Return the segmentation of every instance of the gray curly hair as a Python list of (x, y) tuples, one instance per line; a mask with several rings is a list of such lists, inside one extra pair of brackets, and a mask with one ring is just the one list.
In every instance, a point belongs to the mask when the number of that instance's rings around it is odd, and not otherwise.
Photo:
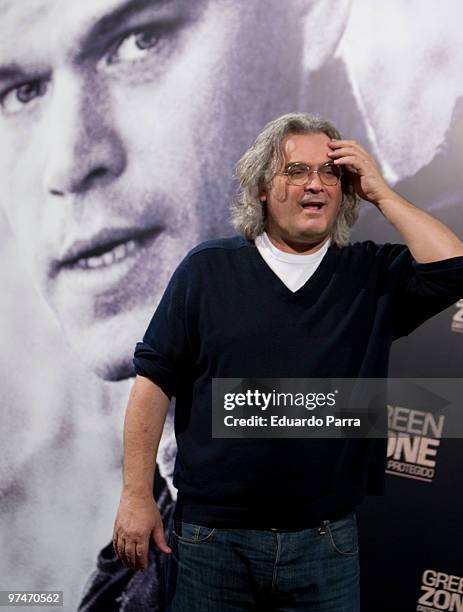
[[(253, 240), (265, 230), (266, 222), (266, 207), (259, 197), (263, 190), (270, 191), (272, 178), (284, 159), (282, 144), (285, 137), (290, 134), (305, 134), (324, 133), (331, 138), (341, 139), (341, 135), (332, 123), (315, 115), (306, 113), (290, 113), (282, 116), (268, 123), (252, 145), (236, 164), (236, 177), (239, 183), (238, 197), (231, 204), (232, 224), (236, 231), (248, 239)], [(359, 199), (346, 175), (342, 174), (341, 183), (343, 196), (340, 211), (330, 233), (331, 241), (339, 246), (348, 245), (351, 229), (358, 217)]]

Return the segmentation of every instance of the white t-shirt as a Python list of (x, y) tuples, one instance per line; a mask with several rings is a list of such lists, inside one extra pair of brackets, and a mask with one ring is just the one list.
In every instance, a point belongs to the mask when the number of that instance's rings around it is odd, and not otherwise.
[(316, 252), (312, 254), (303, 255), (288, 253), (282, 251), (273, 245), (265, 231), (255, 239), (255, 244), (260, 254), (264, 260), (272, 270), (289, 289), (294, 292), (301, 288), (313, 274), (318, 267), (324, 256), (330, 244), (330, 239)]

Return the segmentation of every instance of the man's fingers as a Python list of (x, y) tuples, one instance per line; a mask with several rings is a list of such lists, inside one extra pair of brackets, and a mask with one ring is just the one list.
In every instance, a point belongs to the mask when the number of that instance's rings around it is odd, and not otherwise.
[(142, 570), (147, 569), (148, 565), (148, 548), (145, 544), (141, 543), (136, 543), (135, 546), (136, 565), (136, 569)]
[(332, 151), (328, 153), (328, 156), (332, 158), (335, 162), (345, 157), (350, 157), (358, 159), (362, 165), (368, 165), (380, 174), (380, 167), (376, 161), (368, 152), (355, 142), (347, 141), (336, 141), (336, 148)]
[(362, 150), (353, 146), (350, 145), (348, 146), (337, 147), (335, 150), (327, 152), (329, 156), (334, 156), (347, 152), (354, 154), (357, 154), (364, 153)]
[(331, 140), (328, 144), (330, 145), (329, 146), (336, 150), (340, 148), (347, 147), (360, 151), (364, 153), (368, 153), (367, 152), (358, 142), (351, 140)]
[(158, 549), (162, 552), (167, 554), (171, 553), (171, 549), (168, 546), (166, 542), (162, 522), (154, 528), (152, 533), (153, 539)]
[(125, 543), (125, 559), (126, 557), (128, 567), (133, 568), (131, 569), (136, 569), (136, 559), (135, 548), (136, 546), (134, 541), (130, 540), (126, 540)]
[(118, 535), (116, 531), (114, 531), (113, 536), (113, 540), (112, 540), (114, 552), (115, 552), (116, 556), (118, 556), (118, 547), (117, 549), (118, 543)]
[(134, 540), (127, 539), (115, 533), (113, 537), (113, 547), (117, 556), (124, 565), (132, 569), (137, 569), (142, 570), (148, 567), (148, 545)]
[(373, 159), (369, 157), (362, 152), (355, 149), (351, 147), (344, 147), (328, 153), (329, 156), (336, 162), (336, 161), (345, 157), (351, 157), (357, 159), (364, 164), (374, 164)]
[(125, 552), (125, 540), (123, 536), (119, 535), (118, 537), (117, 544), (117, 553), (119, 558), (123, 564), (127, 566), (128, 564)]
[(365, 170), (365, 163), (357, 157), (350, 155), (346, 155), (346, 156), (336, 159), (335, 162), (338, 165), (345, 165), (348, 171), (353, 172), (357, 172), (361, 170)]

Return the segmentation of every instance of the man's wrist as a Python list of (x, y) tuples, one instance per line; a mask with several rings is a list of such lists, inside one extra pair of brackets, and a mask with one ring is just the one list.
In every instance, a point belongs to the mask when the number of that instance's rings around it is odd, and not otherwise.
[(151, 483), (135, 484), (131, 483), (123, 484), (122, 493), (123, 497), (137, 498), (142, 499), (153, 498), (153, 484)]
[(411, 206), (411, 204), (394, 191), (390, 189), (383, 194), (372, 203), (384, 214), (389, 209), (404, 205)]

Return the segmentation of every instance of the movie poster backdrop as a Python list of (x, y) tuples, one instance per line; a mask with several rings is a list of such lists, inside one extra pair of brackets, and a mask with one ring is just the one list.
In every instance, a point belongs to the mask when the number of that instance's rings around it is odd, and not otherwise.
[[(333, 120), (346, 138), (356, 139), (376, 156), (388, 180), (401, 194), (440, 219), (462, 237), (463, 137), (463, 46), (460, 41), (463, 12), (460, 2), (335, 0), (157, 2), (130, 0), (0, 0), (0, 259), (2, 342), (0, 354), (2, 390), (0, 489), (1, 509), (0, 590), (56, 590), (64, 592), (64, 610), (159, 609), (159, 558), (151, 551), (152, 573), (145, 579), (122, 567), (111, 551), (112, 528), (121, 488), (123, 416), (132, 380), (132, 354), (176, 265), (192, 246), (208, 238), (232, 234), (227, 207), (235, 192), (233, 165), (266, 122), (288, 111), (311, 111)], [(463, 512), (462, 485), (463, 443), (428, 427), (432, 407), (411, 405), (406, 398), (391, 407), (386, 496), (368, 499), (359, 512), (363, 610), (463, 610)], [(461, 378), (463, 358), (463, 304), (462, 300), (392, 347), (391, 376)], [(168, 521), (176, 496), (172, 481), (175, 452), (171, 409), (159, 453), (157, 492)], [(401, 238), (372, 205), (364, 202), (351, 240), (397, 241)], [(409, 415), (414, 409), (430, 415), (418, 432), (410, 417), (408, 445), (398, 441), (394, 414)]]

